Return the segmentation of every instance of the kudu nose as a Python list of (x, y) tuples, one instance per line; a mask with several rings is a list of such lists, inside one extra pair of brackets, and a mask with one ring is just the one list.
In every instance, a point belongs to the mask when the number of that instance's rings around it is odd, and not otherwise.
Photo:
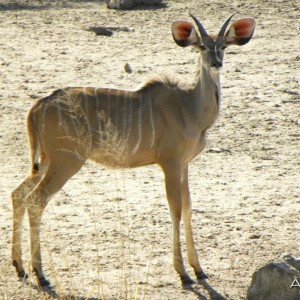
[(213, 62), (211, 66), (211, 67), (218, 68), (216, 69), (222, 68), (222, 61), (218, 61), (220, 60)]

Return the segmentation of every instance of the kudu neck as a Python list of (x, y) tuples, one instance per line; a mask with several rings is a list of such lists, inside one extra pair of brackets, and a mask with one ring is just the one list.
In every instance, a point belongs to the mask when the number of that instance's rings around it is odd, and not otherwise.
[(201, 112), (203, 109), (212, 113), (215, 111), (217, 115), (219, 110), (220, 100), (220, 75), (218, 70), (214, 71), (210, 70), (210, 68), (203, 65), (201, 56), (200, 54), (196, 61), (195, 76), (194, 82), (192, 90), (192, 97), (194, 102), (194, 106), (197, 110), (198, 107)]
[(219, 85), (220, 77), (220, 71), (213, 71), (208, 67), (203, 64), (201, 54), (199, 54), (196, 60), (196, 64), (194, 72), (195, 76), (194, 83), (194, 88), (197, 88), (198, 85), (202, 83), (204, 85), (216, 84)]

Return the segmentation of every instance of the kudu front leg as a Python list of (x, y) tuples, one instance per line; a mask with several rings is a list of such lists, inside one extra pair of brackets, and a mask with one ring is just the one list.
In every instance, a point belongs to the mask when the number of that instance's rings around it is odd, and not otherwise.
[(170, 214), (172, 220), (173, 232), (173, 264), (175, 269), (178, 273), (180, 277), (183, 284), (190, 284), (194, 283), (187, 273), (184, 266), (181, 250), (180, 239), (180, 225), (182, 209), (181, 192), (181, 164), (177, 162), (172, 161), (162, 165), (163, 170), (165, 175), (165, 180), (166, 192), (169, 206)]
[(191, 205), (191, 201), (188, 182), (188, 166), (186, 166), (182, 169), (181, 184), (182, 206), (182, 214), (186, 240), (187, 248), (188, 258), (190, 265), (194, 268), (197, 279), (199, 280), (207, 278), (207, 275), (203, 271), (200, 265), (195, 247), (194, 242), (191, 223), (191, 216), (192, 212)]

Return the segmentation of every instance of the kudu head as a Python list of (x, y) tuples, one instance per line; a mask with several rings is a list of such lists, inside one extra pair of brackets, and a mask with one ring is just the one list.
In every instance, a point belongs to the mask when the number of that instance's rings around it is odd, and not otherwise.
[(230, 21), (234, 14), (229, 17), (222, 26), (218, 34), (215, 36), (208, 35), (202, 24), (191, 14), (190, 15), (199, 29), (200, 36), (197, 32), (193, 24), (189, 22), (181, 20), (172, 23), (172, 32), (175, 42), (182, 47), (193, 46), (201, 51), (202, 59), (202, 65), (211, 72), (219, 71), (222, 65), (225, 48), (231, 45), (244, 45), (251, 40), (255, 27), (255, 20), (252, 18), (244, 18), (236, 21), (231, 25), (227, 31), (226, 30)]

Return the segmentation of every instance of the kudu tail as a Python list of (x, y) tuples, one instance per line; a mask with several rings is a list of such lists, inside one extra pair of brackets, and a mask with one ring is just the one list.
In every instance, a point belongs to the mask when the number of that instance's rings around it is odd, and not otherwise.
[(32, 111), (31, 109), (27, 117), (27, 132), (29, 145), (30, 157), (31, 167), (30, 171), (31, 175), (32, 175), (36, 174), (39, 170), (40, 168), (39, 164), (40, 152), (40, 143), (37, 130), (37, 126), (35, 124)]

